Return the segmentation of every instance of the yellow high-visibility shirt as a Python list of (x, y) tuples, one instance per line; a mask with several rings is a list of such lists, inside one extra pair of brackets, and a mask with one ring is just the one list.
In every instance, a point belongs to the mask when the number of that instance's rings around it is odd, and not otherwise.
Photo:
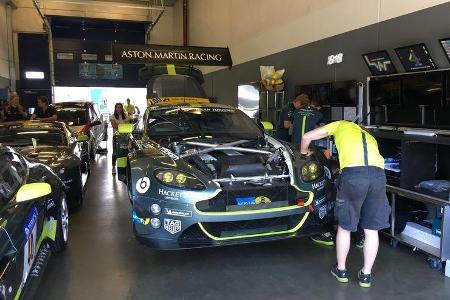
[(380, 155), (377, 142), (375, 138), (356, 124), (352, 122), (342, 120), (333, 122), (324, 126), (327, 131), (328, 135), (333, 135), (339, 157), (340, 167), (341, 170), (346, 167), (369, 166), (375, 166), (384, 169), (384, 158)]

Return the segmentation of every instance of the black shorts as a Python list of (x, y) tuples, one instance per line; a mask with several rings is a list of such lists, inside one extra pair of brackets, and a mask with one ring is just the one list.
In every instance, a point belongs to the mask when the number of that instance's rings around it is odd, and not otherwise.
[(339, 226), (345, 230), (356, 231), (358, 226), (363, 229), (376, 230), (380, 230), (389, 227), (389, 217), (391, 210), (387, 199), (386, 190), (386, 177), (383, 169), (376, 167), (365, 166), (361, 167), (352, 167), (344, 168), (337, 181), (336, 185), (337, 191), (335, 213)]

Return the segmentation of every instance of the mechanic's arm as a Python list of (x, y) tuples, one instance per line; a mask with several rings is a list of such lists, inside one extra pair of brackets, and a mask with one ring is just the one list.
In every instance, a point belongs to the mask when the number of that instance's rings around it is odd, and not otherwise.
[(328, 133), (325, 127), (319, 127), (304, 134), (301, 141), (301, 146), (300, 148), (301, 154), (308, 154), (309, 146), (312, 141), (318, 140), (324, 138), (328, 136)]

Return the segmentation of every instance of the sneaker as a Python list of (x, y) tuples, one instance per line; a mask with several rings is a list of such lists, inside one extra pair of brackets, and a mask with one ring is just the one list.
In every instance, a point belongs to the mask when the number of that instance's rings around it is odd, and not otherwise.
[(365, 241), (364, 235), (362, 235), (358, 238), (357, 239), (355, 244), (357, 248), (362, 249), (364, 245), (364, 241)]
[(332, 266), (331, 270), (331, 274), (336, 278), (338, 282), (343, 283), (348, 283), (348, 279), (347, 272), (346, 270), (340, 270), (337, 268), (337, 264), (336, 264)]
[(371, 286), (371, 274), (364, 274), (361, 269), (358, 274), (358, 282), (360, 286), (366, 288), (370, 288)]
[(114, 166), (112, 170), (112, 175), (116, 175), (116, 169)]
[(327, 232), (322, 234), (313, 236), (312, 235), (311, 240), (318, 244), (328, 246), (332, 246), (336, 243), (334, 243), (334, 238), (330, 232)]

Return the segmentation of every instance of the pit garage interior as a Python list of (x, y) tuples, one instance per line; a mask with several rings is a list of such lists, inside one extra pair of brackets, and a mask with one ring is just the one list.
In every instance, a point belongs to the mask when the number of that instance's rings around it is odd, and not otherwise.
[[(434, 0), (278, 0), (0, 0), (0, 157), (0, 224), (0, 299), (408, 299), (450, 299), (450, 18), (450, 1)], [(364, 244), (362, 228), (352, 233), (347, 263), (348, 283), (339, 282), (329, 271), (336, 263), (336, 207), (343, 179), (338, 141), (327, 137), (314, 141), (314, 154), (300, 155), (300, 144), (294, 141), (296, 123), (307, 120), (294, 118), (301, 107), (294, 107), (288, 121), (286, 108), (300, 96), (303, 105), (320, 107), (321, 120), (308, 129), (343, 120), (361, 125), (375, 139), (384, 162), (386, 200), (390, 210), (386, 226), (379, 231), (379, 249), (372, 272), (370, 288), (358, 278), (368, 246)], [(56, 120), (28, 120), (48, 111), (53, 107)], [(121, 114), (114, 111), (120, 103), (129, 114), (121, 124), (114, 126)], [(316, 238), (327, 231), (332, 235), (331, 246), (318, 242)], [(52, 175), (31, 182), (32, 174), (43, 168)], [(292, 124), (292, 136), (280, 138), (279, 129), (287, 131)], [(32, 189), (33, 184), (48, 188), (48, 192)], [(52, 140), (54, 134), (64, 135), (62, 142)], [(51, 106), (40, 107), (43, 95)], [(58, 185), (64, 192), (55, 197)], [(47, 212), (58, 210), (54, 218)]]

